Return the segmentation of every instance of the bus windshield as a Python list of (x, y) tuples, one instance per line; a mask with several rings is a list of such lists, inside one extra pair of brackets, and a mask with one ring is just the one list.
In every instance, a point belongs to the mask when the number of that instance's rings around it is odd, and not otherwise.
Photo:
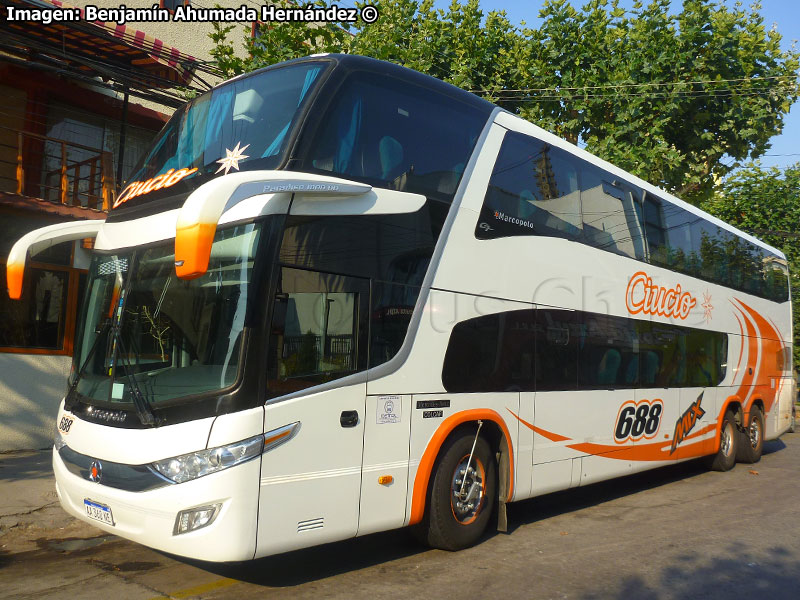
[(303, 64), (265, 71), (257, 75), (234, 80), (196, 98), (177, 111), (162, 130), (129, 179), (129, 186), (167, 174), (171, 169), (175, 172), (185, 169), (188, 177), (209, 173), (227, 172), (225, 159), (233, 156), (235, 169), (248, 168), (268, 169), (277, 166), (289, 137), (289, 132), (324, 67), (322, 63), (307, 62)]
[(255, 252), (262, 224), (252, 223), (219, 230), (215, 236), (207, 274), (187, 282), (175, 276), (173, 246), (169, 244), (135, 250), (127, 254), (95, 255), (91, 265), (82, 321), (76, 335), (72, 386), (82, 401), (92, 404), (134, 404), (141, 401), (151, 406), (175, 398), (226, 388), (236, 381)]

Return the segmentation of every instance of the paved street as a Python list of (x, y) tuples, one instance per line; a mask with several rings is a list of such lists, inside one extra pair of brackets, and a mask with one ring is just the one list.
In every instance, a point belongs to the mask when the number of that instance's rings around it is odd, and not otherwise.
[(422, 549), (402, 530), (255, 561), (244, 565), (206, 565), (176, 559), (100, 532), (67, 517), (54, 501), (47, 454), (0, 455), (0, 598), (113, 598), (117, 600), (163, 598), (397, 598), (605, 598), (636, 599), (759, 598), (797, 600), (800, 588), (800, 434), (788, 434), (766, 445), (763, 460), (754, 466), (740, 464), (730, 473), (710, 473), (694, 462), (509, 506), (510, 534), (492, 534), (476, 547), (457, 553)]

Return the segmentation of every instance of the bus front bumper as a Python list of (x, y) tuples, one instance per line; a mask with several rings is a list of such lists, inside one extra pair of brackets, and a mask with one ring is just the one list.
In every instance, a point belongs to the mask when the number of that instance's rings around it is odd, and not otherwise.
[[(69, 471), (58, 452), (53, 448), (53, 463), (57, 492), (61, 505), (67, 513), (105, 531), (162, 551), (195, 559), (219, 562), (249, 560), (254, 557), (256, 545), (258, 497), (261, 462), (258, 458), (225, 470), (179, 484), (168, 484), (163, 487), (143, 492), (124, 491), (87, 480)], [(200, 507), (216, 507), (213, 521), (203, 527), (184, 533), (176, 533), (176, 521), (180, 512)]]

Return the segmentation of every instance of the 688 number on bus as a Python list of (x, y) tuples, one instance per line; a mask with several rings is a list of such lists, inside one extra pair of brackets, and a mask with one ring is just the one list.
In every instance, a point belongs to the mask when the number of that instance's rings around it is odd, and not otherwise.
[(615, 441), (623, 442), (629, 439), (634, 441), (644, 438), (648, 439), (654, 437), (659, 431), (663, 410), (663, 403), (659, 398), (652, 400), (643, 400), (639, 402), (629, 401), (622, 405), (618, 415), (615, 430)]

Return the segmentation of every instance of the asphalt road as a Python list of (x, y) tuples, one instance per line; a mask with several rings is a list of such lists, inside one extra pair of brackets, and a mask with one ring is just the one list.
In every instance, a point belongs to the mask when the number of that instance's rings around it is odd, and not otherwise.
[(490, 534), (476, 547), (456, 553), (420, 548), (403, 529), (237, 565), (211, 565), (177, 559), (112, 536), (65, 539), (62, 531), (45, 532), (35, 542), (35, 549), (9, 554), (0, 552), (0, 598), (112, 598), (116, 600), (163, 598), (459, 598), (545, 598), (696, 599), (702, 598), (796, 600), (800, 597), (800, 432), (766, 444), (764, 456), (758, 465), (739, 464), (729, 473), (706, 472), (700, 463), (692, 462), (510, 505), (508, 534)]

